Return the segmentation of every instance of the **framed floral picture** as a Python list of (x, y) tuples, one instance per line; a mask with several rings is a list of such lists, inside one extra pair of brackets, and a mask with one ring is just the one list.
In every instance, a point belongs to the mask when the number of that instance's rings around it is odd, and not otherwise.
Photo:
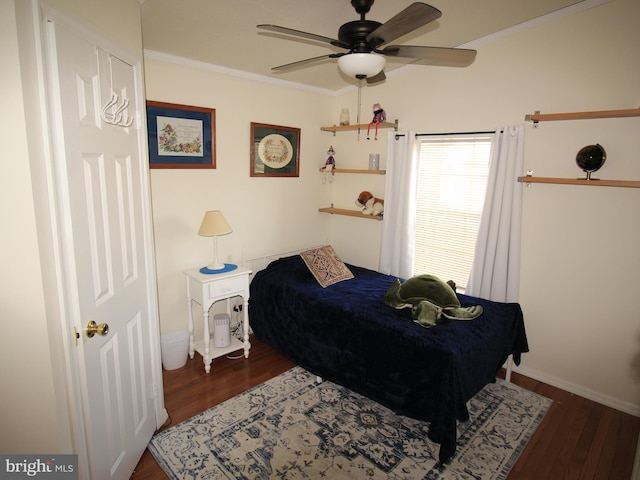
[(299, 177), (299, 163), (300, 129), (252, 122), (251, 127), (251, 142), (250, 177)]
[(151, 101), (147, 101), (147, 120), (150, 168), (164, 168), (168, 169), (187, 168), (216, 168), (215, 115), (215, 109)]

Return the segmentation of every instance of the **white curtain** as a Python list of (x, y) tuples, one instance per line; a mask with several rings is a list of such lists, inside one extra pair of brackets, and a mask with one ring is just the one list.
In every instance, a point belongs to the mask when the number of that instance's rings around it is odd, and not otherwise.
[(520, 125), (496, 129), (485, 200), (470, 278), (465, 292), (470, 295), (501, 302), (517, 302), (519, 290), (521, 227), (522, 183), (517, 182), (517, 176), (521, 174), (524, 163), (524, 127)]
[(386, 175), (384, 216), (379, 263), (379, 271), (386, 274), (409, 279), (413, 274), (413, 269), (417, 180), (419, 156), (419, 143), (416, 139), (415, 132), (411, 131), (396, 138), (396, 132), (388, 132), (387, 170)]

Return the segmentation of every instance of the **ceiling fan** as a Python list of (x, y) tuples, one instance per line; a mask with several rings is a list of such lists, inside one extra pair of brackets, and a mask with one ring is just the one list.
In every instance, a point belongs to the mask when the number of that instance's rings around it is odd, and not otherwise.
[(383, 70), (386, 63), (385, 56), (422, 60), (430, 64), (463, 67), (472, 64), (476, 55), (476, 50), (438, 47), (399, 45), (384, 45), (439, 18), (443, 13), (436, 8), (421, 2), (413, 3), (383, 24), (372, 20), (366, 20), (365, 16), (373, 5), (374, 0), (351, 0), (352, 5), (360, 16), (360, 20), (345, 23), (339, 28), (338, 39), (331, 38), (276, 25), (266, 24), (256, 25), (261, 29), (330, 44), (349, 51), (342, 53), (333, 53), (286, 64), (272, 68), (272, 70), (279, 71), (302, 66), (327, 59), (338, 58), (338, 66), (345, 74), (361, 79), (366, 79), (367, 83), (376, 83), (386, 78)]

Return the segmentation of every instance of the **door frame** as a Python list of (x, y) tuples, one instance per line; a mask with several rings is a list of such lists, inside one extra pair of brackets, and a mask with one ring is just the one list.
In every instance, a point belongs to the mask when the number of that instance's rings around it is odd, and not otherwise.
[[(140, 159), (149, 158), (147, 149), (143, 59), (125, 49), (116, 42), (93, 31), (80, 22), (50, 5), (46, 0), (31, 0), (27, 2), (16, 2), (17, 15), (31, 24), (31, 31), (22, 38), (30, 48), (25, 56), (34, 61), (33, 73), (35, 78), (25, 91), (25, 114), (27, 118), (31, 162), (32, 178), (43, 282), (44, 298), (47, 314), (47, 334), (51, 351), (51, 361), (60, 435), (60, 453), (78, 453), (78, 478), (89, 478), (89, 462), (83, 410), (90, 407), (83, 404), (81, 392), (81, 370), (75, 341), (74, 326), (81, 334), (83, 326), (74, 324), (74, 287), (65, 257), (65, 240), (69, 226), (61, 194), (65, 182), (58, 176), (55, 153), (56, 137), (50, 125), (52, 96), (47, 64), (48, 60), (47, 21), (61, 23), (81, 33), (88, 39), (102, 45), (133, 66), (136, 77), (137, 134), (140, 138)], [(148, 300), (152, 337), (150, 339), (153, 367), (151, 372), (154, 389), (154, 412), (157, 429), (166, 422), (168, 416), (164, 404), (160, 343), (160, 335), (149, 173), (147, 162), (141, 177), (144, 198), (142, 225), (144, 242), (148, 247), (145, 252), (149, 296)]]

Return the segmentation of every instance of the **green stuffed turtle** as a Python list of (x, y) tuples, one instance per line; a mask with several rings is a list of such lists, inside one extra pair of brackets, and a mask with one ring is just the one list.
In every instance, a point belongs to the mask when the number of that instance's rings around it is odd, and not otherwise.
[(446, 283), (436, 276), (424, 274), (415, 276), (402, 283), (397, 278), (385, 294), (385, 303), (394, 308), (398, 309), (412, 307), (412, 317), (414, 321), (426, 327), (434, 326), (442, 316), (449, 319), (458, 320), (472, 320), (481, 315), (483, 310), (481, 306), (462, 307), (455, 293), (455, 283), (451, 281)]

